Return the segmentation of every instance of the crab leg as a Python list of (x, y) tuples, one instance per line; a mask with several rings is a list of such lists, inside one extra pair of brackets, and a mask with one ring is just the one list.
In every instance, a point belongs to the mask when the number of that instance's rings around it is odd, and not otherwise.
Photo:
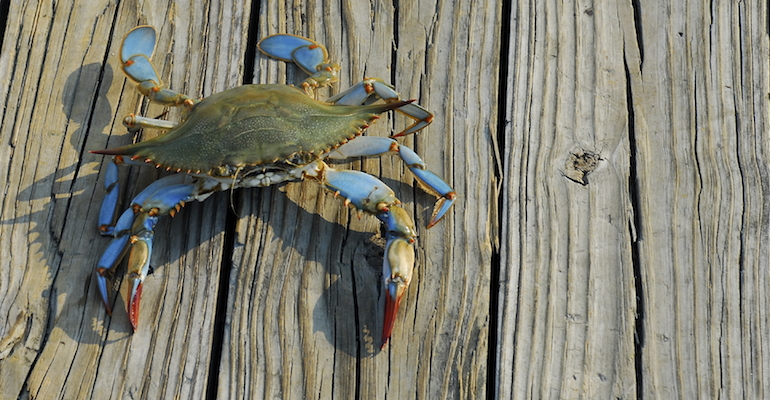
[(111, 314), (111, 308), (109, 304), (109, 284), (107, 277), (124, 256), (128, 253), (128, 275), (130, 290), (127, 302), (127, 309), (132, 327), (137, 330), (142, 283), (149, 272), (154, 228), (159, 218), (165, 215), (172, 215), (187, 202), (196, 198), (198, 186), (191, 183), (181, 183), (187, 176), (178, 174), (162, 178), (154, 182), (137, 195), (132, 201), (132, 206), (123, 213), (113, 229), (114, 238), (102, 256), (96, 269), (98, 290), (108, 313)]
[(132, 114), (124, 118), (123, 124), (132, 132), (137, 131), (142, 128), (170, 129), (178, 125), (178, 122), (144, 117)]
[(98, 219), (99, 229), (102, 235), (113, 235), (113, 228), (112, 224), (118, 202), (119, 194), (119, 184), (118, 186), (119, 175), (117, 161), (114, 157), (113, 160), (107, 164), (104, 180), (104, 185), (105, 195), (102, 201)]
[[(148, 164), (135, 161), (118, 155), (112, 158), (112, 162), (107, 164), (104, 181), (105, 196), (102, 201), (98, 221), (99, 230), (102, 235), (109, 236), (117, 236), (120, 229), (113, 225), (113, 219), (118, 205), (119, 191), (118, 178), (119, 180), (118, 165), (129, 165), (144, 166)], [(185, 178), (185, 175), (173, 175), (174, 178), (170, 181), (162, 180), (157, 181), (150, 185), (132, 201), (132, 208), (143, 201), (141, 197), (143, 193), (147, 196), (153, 192), (150, 192), (155, 185), (167, 185), (173, 183), (182, 183)], [(91, 152), (99, 154), (97, 150)]]
[(392, 189), (375, 177), (360, 171), (350, 170), (336, 170), (328, 166), (324, 173), (325, 181), (325, 185), (337, 195), (341, 195), (345, 200), (346, 205), (351, 203), (358, 209), (376, 215), (382, 212), (386, 212), (391, 205), (400, 203), (396, 197)]
[[(339, 65), (329, 61), (326, 47), (307, 38), (286, 34), (274, 34), (263, 39), (257, 44), (260, 51), (269, 56), (287, 62), (293, 62), (299, 66), (311, 76), (301, 84), (309, 95), (315, 88), (329, 85), (338, 80)], [(400, 96), (391, 85), (378, 78), (367, 78), (347, 90), (326, 100), (331, 103), (342, 105), (361, 105), (372, 95), (389, 103), (400, 101)], [(411, 134), (424, 128), (432, 122), (433, 116), (429, 111), (415, 103), (401, 107), (397, 110), (414, 119), (414, 123), (403, 131), (393, 137)]]
[(362, 136), (356, 138), (328, 153), (327, 157), (331, 159), (344, 159), (352, 157), (363, 157), (397, 153), (412, 172), (425, 190), (438, 198), (428, 225), (429, 229), (440, 221), (451, 207), (455, 200), (456, 194), (450, 186), (436, 174), (427, 169), (426, 163), (410, 148), (399, 144), (393, 139), (381, 137)]
[(111, 275), (118, 263), (124, 256), (128, 248), (129, 232), (135, 219), (135, 215), (132, 209), (127, 209), (118, 220), (113, 229), (114, 238), (110, 243), (98, 262), (96, 270), (97, 274), (97, 284), (99, 292), (107, 313), (111, 315), (112, 311), (109, 302), (109, 285), (108, 276)]
[(198, 101), (185, 95), (162, 87), (163, 83), (150, 59), (154, 50), (156, 39), (156, 33), (154, 28), (150, 26), (138, 26), (127, 33), (123, 40), (120, 51), (120, 55), (122, 63), (122, 68), (125, 74), (138, 83), (138, 90), (153, 101), (166, 105), (191, 107)]
[[(360, 105), (365, 103), (370, 96), (374, 96), (387, 102), (387, 103), (400, 101), (401, 97), (395, 90), (393, 86), (378, 78), (367, 78), (343, 92), (342, 92), (326, 100), (332, 104), (345, 105)], [(433, 114), (415, 102), (396, 109), (400, 112), (414, 119), (414, 123), (401, 132), (391, 137), (398, 137), (414, 133), (424, 128), (433, 121)]]
[(132, 165), (147, 165), (131, 160), (124, 159), (122, 156), (115, 156), (107, 166), (104, 181), (105, 196), (102, 201), (98, 221), (100, 234), (107, 236), (116, 236), (115, 227), (113, 224), (115, 213), (118, 203), (120, 189), (118, 184), (119, 175), (118, 166), (123, 164)]
[(338, 80), (337, 74), (340, 68), (338, 64), (330, 63), (325, 46), (306, 38), (288, 34), (275, 34), (262, 39), (258, 44), (259, 50), (269, 56), (287, 62), (293, 62), (311, 76), (301, 84), (309, 95), (314, 88), (326, 86)]
[(335, 170), (326, 166), (321, 180), (329, 189), (345, 198), (345, 204), (352, 204), (360, 210), (376, 215), (384, 224), (387, 230), (387, 242), (383, 259), (383, 292), (385, 299), (385, 308), (383, 320), (382, 341), (382, 348), (386, 345), (391, 335), (400, 301), (407, 289), (412, 277), (414, 266), (414, 253), (413, 244), (416, 238), (414, 223), (405, 210), (398, 205), (400, 203), (390, 188), (377, 178), (359, 171), (343, 170)]

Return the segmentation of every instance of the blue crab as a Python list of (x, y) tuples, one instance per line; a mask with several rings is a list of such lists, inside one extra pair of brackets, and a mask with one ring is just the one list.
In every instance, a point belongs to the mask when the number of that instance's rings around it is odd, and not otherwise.
[[(386, 298), (382, 335), (383, 348), (390, 337), (400, 300), (412, 277), (416, 232), (414, 223), (390, 188), (377, 178), (359, 171), (333, 169), (323, 160), (398, 154), (424, 188), (438, 198), (428, 228), (437, 223), (449, 210), (456, 196), (451, 187), (430, 170), (414, 151), (398, 143), (393, 137), (414, 133), (431, 123), (433, 115), (412, 100), (403, 101), (393, 87), (376, 78), (369, 78), (321, 103), (310, 96), (315, 89), (337, 81), (338, 65), (330, 62), (325, 47), (309, 39), (283, 33), (266, 37), (257, 45), (264, 54), (283, 61), (295, 63), (310, 75), (299, 88), (285, 85), (244, 85), (198, 100), (164, 87), (150, 59), (155, 48), (156, 32), (151, 26), (138, 26), (125, 35), (120, 51), (122, 69), (137, 85), (139, 92), (159, 104), (184, 108), (182, 121), (176, 122), (130, 115), (123, 122), (129, 129), (158, 128), (168, 130), (165, 134), (149, 140), (121, 147), (95, 151), (91, 153), (114, 156), (105, 173), (105, 194), (99, 216), (100, 232), (113, 238), (97, 264), (96, 273), (98, 291), (107, 311), (111, 316), (109, 276), (127, 253), (127, 273), (130, 289), (126, 303), (130, 323), (135, 331), (138, 326), (142, 284), (149, 271), (155, 225), (160, 217), (175, 214), (186, 202), (204, 200), (214, 192), (249, 187), (261, 187), (306, 179), (313, 180), (344, 199), (344, 204), (380, 218), (387, 232), (383, 266), (383, 291)], [(119, 196), (118, 169), (119, 164), (152, 165), (179, 172), (156, 180), (134, 197), (129, 208), (115, 220)], [(416, 120), (406, 130), (389, 138), (360, 135), (382, 112), (397, 110)]]

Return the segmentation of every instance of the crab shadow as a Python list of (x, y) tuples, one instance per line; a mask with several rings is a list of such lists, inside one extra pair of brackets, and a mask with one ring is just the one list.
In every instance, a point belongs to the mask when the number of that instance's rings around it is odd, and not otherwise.
[[(281, 317), (289, 326), (295, 324), (300, 330), (303, 324), (293, 320), (307, 314), (302, 308), (311, 308), (311, 330), (314, 338), (318, 333), (337, 349), (353, 357), (371, 357), (379, 353), (381, 322), (384, 303), (380, 296), (384, 241), (379, 222), (365, 225), (378, 227), (370, 231), (363, 231), (328, 220), (326, 216), (307, 210), (313, 208), (311, 203), (318, 204), (317, 200), (296, 198), (297, 193), (314, 185), (305, 182), (260, 189), (240, 189), (241, 195), (244, 199), (243, 205), (235, 214), (242, 213), (267, 225), (278, 240), (273, 244), (264, 244), (265, 238), (249, 237), (241, 245), (249, 250), (239, 250), (236, 243), (234, 252), (257, 251), (254, 246), (263, 246), (260, 250), (273, 254), (280, 254), (280, 259), (292, 259), (282, 268), (272, 268), (284, 262), (260, 258), (252, 265), (243, 262), (240, 267), (256, 269), (251, 273), (264, 275), (277, 283), (264, 284), (269, 288), (262, 295), (285, 297), (280, 300), (286, 310), (300, 310), (297, 316)], [(319, 189), (319, 196), (323, 196), (322, 202), (345, 210), (342, 201)], [(296, 292), (283, 293), (285, 286), (297, 286)], [(295, 190), (290, 190), (290, 185), (303, 185)], [(375, 216), (362, 216), (376, 221)], [(347, 219), (355, 219), (355, 211)], [(276, 244), (279, 249), (269, 249)], [(265, 320), (265, 325), (275, 323)], [(249, 283), (237, 282), (241, 285)]]
[(83, 164), (78, 161), (67, 163), (66, 158), (78, 158), (72, 154), (85, 147), (89, 133), (102, 132), (109, 124), (112, 108), (102, 92), (111, 85), (113, 78), (112, 69), (99, 63), (83, 65), (71, 73), (61, 88), (61, 111), (67, 122), (61, 126), (51, 126), (42, 131), (28, 131), (26, 141), (45, 149), (63, 147), (59, 157), (48, 157), (31, 163), (18, 157), (12, 158), (12, 164), (23, 163), (22, 169), (35, 171), (35, 179), (25, 186), (23, 177), (15, 195), (15, 205), (12, 199), (5, 204), (11, 209), (0, 222), (8, 232), (13, 232), (10, 241), (12, 248), (11, 263), (22, 262), (28, 276), (20, 288), (31, 297), (26, 307), (43, 305), (51, 321), (46, 328), (50, 330), (57, 326), (79, 341), (99, 342), (94, 336), (78, 334), (72, 324), (82, 325), (84, 319), (75, 315), (84, 313), (90, 274), (82, 273), (90, 267), (78, 265), (79, 259), (90, 258), (98, 236), (96, 229), (84, 231), (79, 225), (91, 222), (87, 210), (94, 197), (92, 191), (97, 175), (84, 172)]

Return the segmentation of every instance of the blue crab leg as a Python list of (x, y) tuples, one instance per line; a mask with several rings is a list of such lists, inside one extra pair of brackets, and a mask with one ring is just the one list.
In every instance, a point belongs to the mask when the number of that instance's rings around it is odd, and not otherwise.
[(399, 144), (393, 139), (381, 137), (362, 136), (356, 138), (329, 152), (327, 157), (331, 159), (344, 159), (354, 157), (366, 157), (397, 153), (415, 176), (420, 184), (425, 190), (438, 198), (431, 217), (428, 227), (432, 227), (442, 219), (453, 204), (456, 198), (456, 194), (453, 190), (444, 180), (428, 169), (424, 161), (410, 148)]
[(415, 242), (416, 238), (416, 230), (414, 226), (414, 223), (405, 210), (401, 207), (397, 205), (391, 205), (388, 212), (378, 214), (377, 217), (384, 223), (388, 233), (388, 238), (393, 237), (400, 237), (411, 244)]
[(353, 204), (356, 208), (375, 215), (384, 223), (387, 230), (387, 242), (383, 259), (383, 291), (385, 299), (385, 308), (383, 320), (382, 341), (382, 348), (386, 345), (391, 335), (400, 301), (408, 286), (412, 276), (415, 260), (413, 245), (416, 239), (414, 223), (406, 211), (398, 205), (400, 203), (390, 188), (377, 178), (359, 171), (343, 170), (335, 170), (325, 165), (321, 182), (338, 195), (345, 197), (345, 204)]
[[(99, 232), (104, 236), (115, 236), (115, 228), (113, 224), (116, 210), (118, 206), (118, 199), (120, 196), (120, 187), (118, 184), (118, 165), (137, 165), (141, 166), (147, 164), (128, 159), (125, 159), (121, 156), (115, 156), (107, 166), (107, 170), (104, 175), (104, 188), (105, 194), (99, 212)], [(90, 153), (96, 153), (94, 150)]]
[(399, 145), (399, 155), (415, 176), (423, 189), (435, 195), (438, 199), (434, 207), (428, 228), (432, 227), (442, 219), (454, 202), (456, 198), (456, 194), (453, 190), (444, 180), (434, 173), (427, 169), (427, 165), (423, 161), (415, 152), (406, 146)]
[[(167, 202), (174, 200), (162, 197), (168, 192), (169, 187), (183, 184), (188, 177), (184, 174), (173, 174), (154, 181), (132, 199), (130, 206), (136, 213), (141, 209), (148, 209), (147, 206), (151, 201), (151, 197), (155, 198), (159, 197)], [(157, 208), (164, 208), (162, 204)]]
[(153, 65), (147, 56), (139, 54), (130, 57), (129, 59), (123, 62), (122, 67), (125, 74), (133, 80), (139, 83), (147, 81), (147, 82), (151, 82), (156, 86), (162, 85), (162, 82), (157, 73)]
[(170, 129), (178, 125), (178, 122), (144, 117), (131, 114), (123, 119), (123, 125), (127, 127), (129, 131), (133, 132), (137, 131), (141, 128), (166, 129)]
[(156, 33), (154, 28), (150, 26), (138, 26), (127, 33), (122, 42), (120, 51), (121, 55), (122, 68), (125, 74), (136, 82), (151, 81), (160, 86), (162, 82), (159, 77), (155, 68), (149, 59), (153, 54), (156, 41)]
[[(360, 105), (365, 103), (371, 95), (389, 102), (401, 101), (400, 96), (393, 86), (378, 78), (366, 78), (361, 82), (342, 92), (326, 100), (332, 104), (345, 105)], [(433, 114), (418, 104), (411, 103), (396, 110), (414, 119), (414, 123), (401, 132), (391, 137), (397, 137), (412, 134), (424, 128), (433, 121)]]
[(138, 90), (153, 101), (167, 105), (192, 107), (197, 101), (185, 95), (169, 89), (165, 89), (156, 69), (150, 60), (155, 47), (156, 35), (154, 28), (150, 26), (139, 26), (128, 32), (123, 40), (120, 51), (123, 71), (130, 78), (138, 83)]
[[(105, 195), (102, 201), (98, 221), (99, 230), (102, 235), (109, 236), (115, 235), (115, 228), (113, 225), (114, 218), (118, 203), (120, 189), (118, 183), (119, 176), (118, 169), (118, 165), (129, 165), (144, 166), (148, 164), (128, 159), (126, 159), (119, 155), (112, 158), (112, 162), (107, 164), (104, 180)], [(135, 198), (132, 206), (145, 200), (141, 196), (147, 197), (152, 194), (155, 189), (150, 189), (160, 187), (159, 185), (166, 185), (182, 183), (186, 177), (182, 174), (168, 176), (166, 180), (159, 180), (150, 185)]]
[(97, 274), (97, 286), (103, 303), (108, 314), (111, 315), (112, 311), (109, 302), (109, 286), (108, 275), (110, 275), (119, 262), (125, 255), (128, 248), (129, 231), (133, 225), (135, 215), (132, 209), (127, 209), (118, 220), (114, 227), (113, 232), (114, 238), (110, 243), (98, 262), (96, 270)]
[(189, 183), (182, 183), (187, 177), (181, 173), (159, 179), (148, 186), (133, 199), (129, 208), (120, 217), (112, 230), (115, 237), (103, 254), (96, 268), (98, 291), (107, 311), (111, 316), (111, 308), (109, 304), (109, 287), (108, 276), (128, 252), (128, 276), (131, 287), (127, 303), (129, 318), (134, 329), (138, 326), (139, 305), (142, 283), (149, 271), (149, 262), (152, 251), (153, 230), (158, 218), (164, 215), (173, 215), (187, 202), (195, 199), (198, 189), (197, 185)]
[(350, 170), (337, 170), (327, 167), (324, 175), (325, 179), (324, 183), (328, 189), (345, 198), (345, 205), (352, 204), (358, 209), (375, 215), (387, 211), (389, 206), (400, 203), (396, 197), (392, 189), (375, 177), (360, 171)]
[(295, 62), (293, 55), (298, 48), (303, 47), (315, 46), (319, 49), (318, 51), (321, 55), (319, 60), (314, 64), (307, 67), (302, 63), (298, 63), (307, 73), (312, 74), (316, 69), (317, 65), (328, 59), (328, 54), (325, 47), (307, 38), (289, 34), (273, 34), (264, 38), (257, 44), (260, 51), (269, 56), (285, 62)]
[(313, 89), (328, 85), (339, 80), (337, 74), (339, 70), (339, 65), (329, 62), (328, 53), (325, 46), (306, 38), (288, 34), (275, 34), (264, 38), (258, 43), (259, 50), (269, 56), (287, 62), (293, 62), (311, 76), (303, 82), (302, 86), (308, 94)]
[(129, 60), (132, 56), (140, 54), (150, 58), (154, 52), (154, 48), (156, 43), (156, 30), (151, 26), (145, 25), (135, 27), (125, 36), (121, 45), (121, 52), (120, 56), (123, 63)]
[(119, 155), (112, 158), (111, 162), (107, 164), (104, 181), (105, 196), (102, 201), (98, 221), (99, 230), (102, 235), (109, 236), (115, 235), (115, 228), (113, 225), (115, 213), (118, 203), (120, 189), (118, 184), (119, 175), (118, 166), (123, 164), (134, 165), (146, 165), (146, 164), (123, 158)]
[(120, 188), (118, 184), (119, 176), (118, 167), (115, 158), (107, 164), (104, 180), (104, 185), (105, 195), (102, 201), (98, 218), (99, 230), (102, 235), (113, 235), (113, 228), (112, 224), (118, 202)]

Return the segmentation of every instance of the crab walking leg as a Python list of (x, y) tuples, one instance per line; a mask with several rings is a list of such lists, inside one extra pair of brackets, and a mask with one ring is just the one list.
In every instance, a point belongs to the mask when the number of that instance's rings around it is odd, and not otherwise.
[(127, 160), (120, 156), (115, 156), (107, 166), (104, 179), (104, 183), (105, 195), (101, 203), (98, 221), (99, 230), (102, 235), (109, 236), (115, 235), (115, 227), (113, 226), (114, 218), (118, 203), (120, 189), (118, 183), (119, 177), (118, 166), (123, 164), (134, 165), (146, 165), (132, 160)]
[(150, 59), (154, 50), (156, 39), (155, 29), (150, 26), (138, 26), (127, 33), (122, 42), (120, 54), (123, 72), (138, 84), (138, 90), (153, 101), (166, 105), (191, 107), (198, 101), (188, 96), (169, 89), (163, 88), (163, 84), (155, 68)]
[(258, 47), (261, 52), (271, 57), (287, 62), (293, 62), (311, 76), (301, 84), (305, 91), (310, 95), (315, 88), (326, 86), (338, 81), (338, 73), (341, 67), (337, 64), (330, 62), (325, 46), (306, 38), (288, 34), (274, 34), (263, 39), (258, 43)]
[(104, 185), (105, 195), (101, 203), (98, 221), (99, 230), (102, 235), (111, 235), (114, 233), (113, 220), (118, 202), (120, 189), (118, 183), (119, 177), (117, 157), (111, 160), (107, 165), (104, 180)]
[(406, 146), (399, 145), (399, 155), (415, 176), (423, 189), (435, 195), (438, 199), (434, 207), (428, 228), (432, 227), (442, 219), (454, 202), (456, 198), (456, 194), (453, 190), (444, 180), (434, 173), (427, 169), (427, 165), (423, 161), (415, 152)]
[(456, 194), (450, 186), (439, 176), (427, 169), (426, 163), (409, 147), (401, 145), (393, 139), (381, 137), (360, 136), (328, 153), (327, 157), (331, 159), (344, 159), (354, 157), (363, 157), (397, 153), (412, 172), (425, 190), (438, 198), (431, 217), (428, 227), (432, 227), (442, 219), (453, 204), (456, 198)]
[(177, 125), (179, 122), (144, 117), (132, 114), (124, 118), (123, 124), (132, 132), (138, 131), (139, 129), (144, 128), (167, 129), (165, 130), (171, 129)]
[(108, 278), (121, 259), (123, 258), (128, 248), (129, 232), (134, 223), (135, 215), (132, 209), (126, 209), (118, 220), (113, 229), (114, 238), (110, 243), (98, 262), (96, 270), (97, 274), (97, 286), (103, 303), (108, 314), (111, 315), (112, 311), (109, 302), (109, 283)]
[(416, 238), (414, 223), (404, 209), (399, 206), (399, 202), (390, 188), (377, 178), (359, 171), (341, 170), (334, 170), (326, 165), (323, 176), (324, 184), (336, 194), (345, 197), (345, 204), (353, 204), (356, 208), (375, 215), (385, 224), (387, 231), (387, 242), (383, 262), (383, 290), (385, 298), (385, 308), (383, 320), (382, 341), (382, 348), (386, 345), (391, 335), (396, 318), (397, 311), (401, 300), (411, 280), (414, 267), (414, 253), (413, 244)]
[[(339, 105), (360, 105), (365, 103), (370, 96), (375, 96), (389, 103), (402, 100), (400, 96), (393, 86), (378, 78), (366, 78), (361, 82), (342, 92), (328, 99), (328, 102)], [(433, 114), (415, 102), (396, 109), (400, 112), (414, 119), (414, 123), (401, 132), (391, 137), (398, 137), (414, 133), (424, 128), (433, 121)]]
[[(102, 235), (109, 236), (116, 236), (116, 228), (113, 224), (114, 218), (118, 203), (120, 189), (118, 183), (119, 178), (118, 165), (127, 165), (144, 166), (148, 164), (122, 157), (119, 155), (112, 158), (112, 162), (107, 164), (104, 182), (105, 195), (102, 201), (99, 214), (98, 221), (99, 230)], [(144, 200), (142, 196), (147, 197), (160, 187), (184, 182), (185, 175), (177, 174), (154, 182), (142, 191), (132, 202), (132, 206), (139, 204)]]
[[(331, 84), (338, 81), (339, 64), (329, 62), (328, 53), (325, 47), (312, 40), (302, 37), (286, 34), (274, 34), (263, 39), (257, 44), (260, 51), (269, 56), (287, 62), (294, 62), (310, 75), (302, 84), (307, 93), (311, 94), (313, 89)], [(375, 96), (389, 103), (400, 101), (400, 97), (393, 86), (378, 78), (368, 78), (346, 90), (330, 98), (328, 102), (341, 105), (362, 105), (371, 96)], [(393, 136), (401, 136), (414, 133), (424, 128), (432, 122), (433, 116), (430, 112), (417, 104), (412, 103), (397, 110), (416, 120), (412, 125), (402, 132)]]

